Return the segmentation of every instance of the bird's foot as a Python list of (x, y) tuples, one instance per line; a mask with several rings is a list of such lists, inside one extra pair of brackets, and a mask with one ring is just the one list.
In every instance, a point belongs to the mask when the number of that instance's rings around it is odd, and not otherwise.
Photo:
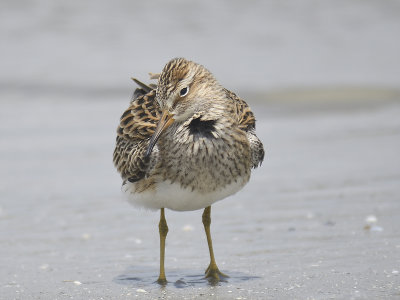
[(211, 282), (215, 282), (224, 281), (225, 278), (229, 278), (229, 276), (221, 272), (215, 264), (214, 266), (210, 264), (206, 270), (205, 273), (205, 278), (209, 280)]
[(167, 285), (167, 281), (165, 277), (159, 277), (157, 281), (156, 281), (159, 285), (164, 286), (166, 286)]

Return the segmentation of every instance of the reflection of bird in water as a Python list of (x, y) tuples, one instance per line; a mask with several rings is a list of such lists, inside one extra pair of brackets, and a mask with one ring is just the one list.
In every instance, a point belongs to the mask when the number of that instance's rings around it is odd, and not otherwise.
[(207, 238), (210, 254), (210, 263), (206, 271), (206, 278), (215, 282), (226, 276), (218, 268), (214, 257), (210, 232), (211, 219), (210, 214), (213, 203), (237, 192), (249, 181), (251, 168), (255, 168), (262, 162), (264, 155), (263, 145), (255, 133), (255, 117), (245, 101), (221, 86), (210, 72), (201, 65), (178, 57), (167, 63), (161, 74), (154, 76), (159, 78), (157, 86), (148, 86), (136, 80), (140, 87), (136, 90), (130, 106), (122, 115), (117, 132), (116, 147), (114, 153), (114, 163), (123, 178), (123, 188), (129, 196), (129, 201), (133, 204), (152, 209), (161, 209), (159, 228), (160, 236), (160, 273), (158, 281), (161, 285), (166, 283), (164, 267), (165, 240), (168, 230), (164, 212), (164, 208), (180, 211), (204, 209), (202, 218)]

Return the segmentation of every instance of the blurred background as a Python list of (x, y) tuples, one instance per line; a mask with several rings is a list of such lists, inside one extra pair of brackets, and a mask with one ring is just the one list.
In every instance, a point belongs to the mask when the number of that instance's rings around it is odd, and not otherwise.
[[(111, 298), (138, 295), (151, 298), (211, 296), (245, 298), (344, 298), (393, 297), (399, 295), (400, 243), (399, 236), (400, 136), (400, 0), (332, 1), (227, 1), (77, 1), (21, 0), (0, 2), (0, 138), (0, 295), (8, 299), (47, 298)], [(175, 213), (168, 211), (167, 217), (170, 227), (167, 249), (167, 275), (183, 289), (171, 287), (161, 291), (155, 284), (158, 261), (158, 214), (134, 210), (123, 199), (120, 192), (120, 179), (111, 162), (116, 127), (135, 87), (129, 77), (148, 80), (148, 72), (160, 72), (166, 62), (175, 57), (184, 57), (205, 65), (225, 87), (236, 92), (250, 104), (258, 120), (258, 133), (267, 150), (266, 160), (243, 191), (215, 205), (213, 223), (215, 250), (222, 269), (231, 275), (231, 281), (217, 288), (211, 287), (192, 274), (200, 275), (208, 260), (200, 212)]]
[(399, 11), (399, 1), (251, 1), (247, 2), (237, 1), (112, 1), (83, 2), (43, 1), (2, 1), (0, 31), (2, 42), (1, 86), (3, 91), (18, 90), (64, 93), (91, 92), (105, 92), (125, 90), (131, 74), (146, 80), (147, 72), (158, 72), (170, 58), (183, 56), (206, 65), (226, 85), (235, 90), (266, 91), (283, 88), (332, 86), (383, 87), (391, 88), (399, 86), (400, 70), (398, 55), (400, 51), (400, 43), (397, 34), (400, 30)]

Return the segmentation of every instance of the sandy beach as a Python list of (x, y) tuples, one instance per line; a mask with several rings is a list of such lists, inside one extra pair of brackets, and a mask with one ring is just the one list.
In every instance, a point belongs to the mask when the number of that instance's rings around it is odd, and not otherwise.
[[(129, 298), (136, 295), (150, 299), (211, 297), (224, 299), (301, 298), (397, 298), (400, 294), (399, 187), (400, 118), (400, 105), (398, 101), (376, 101), (362, 107), (320, 106), (316, 112), (307, 108), (310, 103), (303, 103), (304, 110), (291, 110), (292, 105), (272, 102), (261, 105), (255, 101), (253, 107), (258, 116), (258, 132), (268, 151), (264, 165), (255, 171), (249, 184), (239, 193), (214, 205), (212, 227), (216, 256), (222, 270), (231, 276), (228, 281), (212, 288), (202, 276), (208, 261), (207, 247), (201, 221), (201, 211), (181, 213), (166, 211), (170, 232), (167, 239), (166, 271), (170, 283), (164, 290), (154, 283), (158, 270), (158, 213), (135, 210), (125, 202), (120, 192), (120, 180), (111, 163), (115, 125), (126, 101), (111, 102), (106, 99), (87, 101), (31, 102), (20, 99), (6, 103), (7, 115), (2, 115), (1, 172), (1, 271), (1, 294), (3, 299), (62, 299), (67, 298), (92, 299)], [(24, 116), (10, 128), (5, 125)]]

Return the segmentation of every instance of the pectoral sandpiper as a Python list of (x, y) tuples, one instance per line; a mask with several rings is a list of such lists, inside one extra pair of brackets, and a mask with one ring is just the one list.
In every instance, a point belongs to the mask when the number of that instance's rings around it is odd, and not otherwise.
[(214, 257), (210, 231), (211, 217), (211, 204), (237, 192), (249, 181), (251, 170), (262, 163), (264, 156), (263, 146), (255, 133), (255, 118), (247, 103), (232, 92), (224, 88), (204, 66), (182, 58), (176, 58), (167, 63), (161, 73), (157, 75), (158, 81), (157, 85), (146, 85), (136, 80), (140, 87), (136, 91), (128, 109), (123, 113), (117, 131), (116, 146), (113, 158), (115, 166), (121, 174), (123, 181), (123, 187), (132, 204), (151, 209), (161, 209), (159, 226), (160, 242), (160, 271), (158, 283), (167, 284), (164, 268), (165, 241), (168, 230), (164, 208), (179, 211), (188, 211), (205, 208), (202, 217), (210, 253), (210, 263), (206, 271), (206, 278), (214, 282), (228, 276), (219, 271)]

